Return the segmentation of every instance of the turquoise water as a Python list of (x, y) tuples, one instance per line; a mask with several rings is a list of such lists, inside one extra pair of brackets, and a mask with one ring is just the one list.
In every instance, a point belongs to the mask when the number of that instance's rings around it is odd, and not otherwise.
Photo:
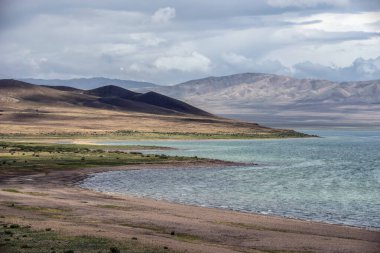
[(323, 138), (270, 140), (186, 141), (150, 141), (128, 142), (105, 142), (109, 144), (141, 144), (174, 147), (179, 150), (153, 151), (146, 152), (173, 155), (195, 156), (241, 162), (252, 162), (260, 165), (254, 166), (245, 166), (193, 169), (182, 168), (157, 170), (149, 169), (130, 171), (116, 171), (95, 174), (84, 181), (81, 186), (103, 192), (118, 193), (165, 200), (180, 203), (258, 213), (364, 227), (380, 228), (380, 131), (311, 131), (307, 133), (318, 134)]

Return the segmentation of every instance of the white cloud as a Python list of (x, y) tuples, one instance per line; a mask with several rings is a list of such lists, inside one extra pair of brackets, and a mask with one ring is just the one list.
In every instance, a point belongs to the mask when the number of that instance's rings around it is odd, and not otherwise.
[(242, 64), (244, 65), (253, 63), (252, 62), (252, 61), (246, 57), (238, 54), (229, 52), (230, 53), (223, 53), (222, 55), (222, 59), (229, 64)]
[[(293, 22), (306, 23), (297, 27), (307, 29), (313, 29), (331, 32), (348, 32), (352, 31), (371, 32), (380, 32), (380, 12), (363, 12), (361, 13), (322, 13), (316, 14), (306, 17), (299, 17), (288, 20)], [(314, 20), (318, 20), (321, 22), (307, 23)]]
[(315, 7), (320, 5), (335, 6), (343, 6), (349, 4), (349, 0), (267, 0), (268, 4), (274, 7), (286, 8), (287, 7), (300, 7), (298, 8)]
[(176, 16), (176, 12), (175, 8), (169, 7), (164, 7), (166, 8), (161, 8), (156, 11), (152, 16), (152, 21), (155, 23), (166, 23), (168, 22)]
[(122, 56), (130, 54), (136, 52), (136, 45), (126, 44), (110, 43), (108, 44), (104, 44), (100, 45), (102, 54), (103, 53), (108, 54), (116, 56)]
[(209, 70), (211, 62), (209, 58), (195, 51), (190, 54), (182, 56), (167, 56), (161, 57), (155, 60), (154, 65), (157, 69), (168, 71), (166, 70), (177, 70), (185, 72), (193, 72), (195, 71), (206, 72)]
[(140, 44), (142, 44), (146, 46), (157, 46), (161, 43), (165, 42), (166, 40), (155, 35), (151, 33), (132, 33), (134, 34), (130, 34), (130, 38), (134, 41)]

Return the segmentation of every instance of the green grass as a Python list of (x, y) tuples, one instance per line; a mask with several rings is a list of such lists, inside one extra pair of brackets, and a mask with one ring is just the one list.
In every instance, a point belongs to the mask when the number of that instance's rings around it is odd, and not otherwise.
[(162, 155), (143, 154), (138, 152), (131, 152), (116, 150), (105, 150), (95, 145), (56, 144), (30, 143), (6, 142), (0, 142), (0, 175), (15, 172), (48, 172), (52, 170), (69, 169), (74, 169), (86, 167), (109, 166), (143, 164), (152, 164), (194, 161), (201, 160), (195, 157), (183, 157), (179, 156), (173, 157)]
[(7, 188), (9, 189), (2, 189), (2, 191), (14, 193), (21, 193), (19, 190), (15, 189), (11, 189)]
[[(170, 149), (172, 148), (165, 147), (145, 145), (112, 145), (90, 144), (83, 144), (61, 143), (48, 143), (45, 141), (49, 138), (36, 139), (34, 135), (30, 135), (22, 138), (15, 138), (14, 140), (0, 141), (0, 149), (8, 146), (16, 148), (21, 148), (26, 151), (29, 149), (32, 151), (76, 151), (97, 150), (95, 149), (103, 150), (105, 149), (113, 151), (123, 151), (146, 150), (153, 150)], [(35, 141), (37, 140), (42, 140), (42, 142)], [(53, 139), (55, 141), (59, 140)]]
[[(125, 240), (118, 240), (103, 238), (92, 236), (68, 236), (48, 229), (42, 230), (34, 230), (28, 227), (18, 227), (16, 226), (12, 228), (8, 225), (5, 227), (0, 225), (0, 252), (14, 253), (23, 252), (33, 253), (54, 252), (75, 252), (87, 253), (94, 252), (94, 253), (101, 252), (106, 253), (110, 252), (137, 253), (168, 253), (180, 252), (169, 249), (164, 245), (160, 247), (143, 244), (139, 242), (138, 238), (125, 238)], [(114, 251), (110, 251), (112, 247)]]

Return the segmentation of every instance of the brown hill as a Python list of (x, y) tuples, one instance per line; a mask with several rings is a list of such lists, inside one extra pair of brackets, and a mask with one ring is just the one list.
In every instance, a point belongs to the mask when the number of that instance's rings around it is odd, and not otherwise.
[(243, 134), (253, 134), (258, 135), (263, 134), (294, 133), (293, 131), (279, 130), (263, 127), (255, 123), (249, 123), (217, 117), (202, 110), (181, 101), (153, 92), (143, 94), (137, 93), (115, 86), (107, 86), (87, 91), (57, 87), (40, 86), (10, 79), (0, 80), (0, 134), (13, 133), (88, 133), (101, 133), (120, 130), (129, 131), (172, 133), (232, 134), (236, 135)]

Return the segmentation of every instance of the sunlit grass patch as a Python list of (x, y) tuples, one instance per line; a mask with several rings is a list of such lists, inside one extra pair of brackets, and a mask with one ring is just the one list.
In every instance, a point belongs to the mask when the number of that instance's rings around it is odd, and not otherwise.
[(2, 191), (14, 193), (21, 193), (19, 190), (15, 189), (8, 188), (6, 189), (2, 189)]
[(52, 170), (75, 169), (86, 167), (109, 166), (145, 164), (171, 163), (174, 162), (192, 162), (202, 160), (195, 157), (183, 157), (177, 156), (173, 157), (164, 155), (151, 155), (133, 151), (129, 152), (117, 150), (105, 150), (101, 149), (97, 146), (86, 145), (64, 144), (23, 143), (7, 142), (0, 142), (0, 175), (17, 172), (31, 172), (35, 173), (40, 172), (48, 172)]

